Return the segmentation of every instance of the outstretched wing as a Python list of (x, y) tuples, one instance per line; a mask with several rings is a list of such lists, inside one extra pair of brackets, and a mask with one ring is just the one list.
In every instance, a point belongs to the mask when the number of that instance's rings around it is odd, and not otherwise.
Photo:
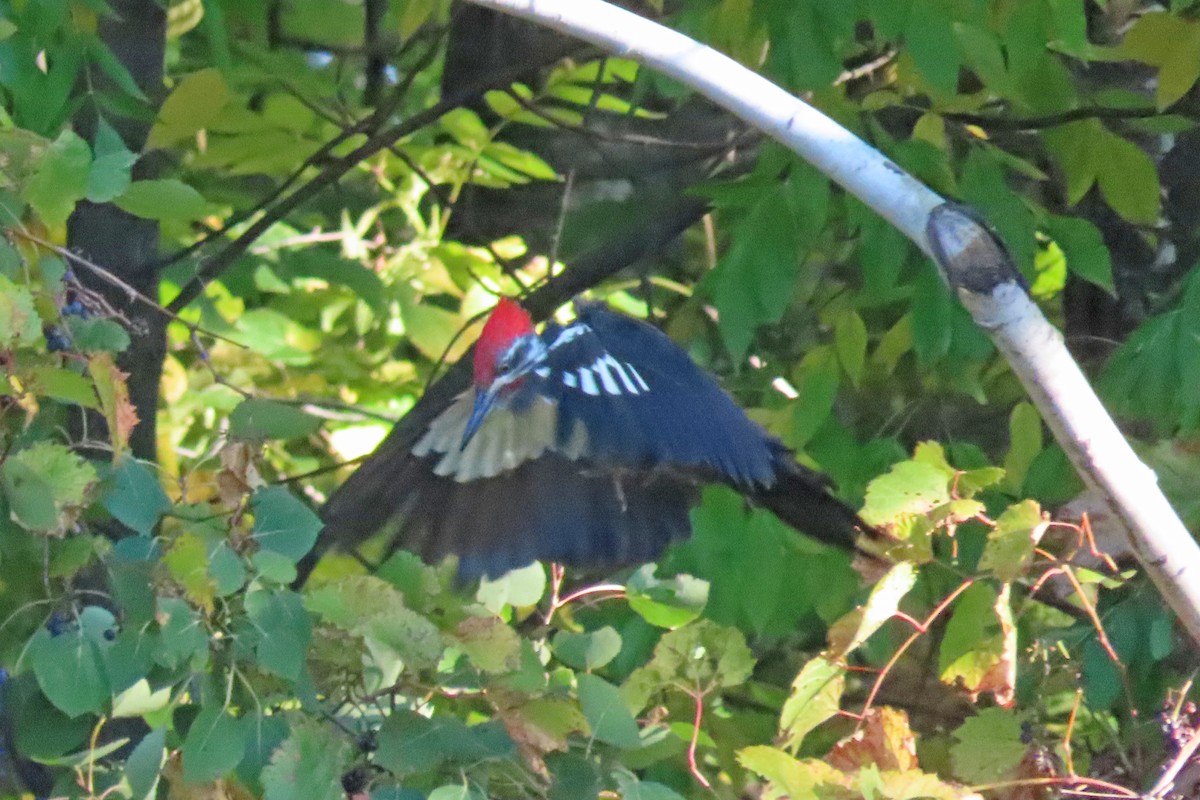
[(392, 519), (396, 546), (414, 550), (431, 562), (456, 553), (463, 578), (498, 574), (540, 558), (578, 566), (609, 566), (657, 559), (670, 541), (689, 534), (688, 510), (696, 500), (698, 482), (717, 481), (733, 485), (795, 527), (842, 547), (853, 547), (854, 530), (862, 525), (853, 512), (827, 492), (825, 478), (797, 464), (783, 445), (747, 417), (731, 398), (676, 345), (652, 326), (597, 305), (583, 306), (575, 323), (545, 331), (548, 356), (508, 407), (495, 407), (464, 449), (461, 444), (472, 403), (472, 392), (463, 393), (438, 416), (413, 447), (376, 456), (353, 477), (372, 492), (356, 501), (338, 496), (337, 513), (325, 517), (346, 527), (356, 514)]
[(787, 452), (780, 443), (747, 417), (730, 396), (673, 341), (650, 325), (596, 304), (583, 305), (575, 323), (548, 337), (547, 373), (538, 390), (557, 410), (557, 443), (566, 449), (578, 437), (577, 428), (585, 432), (589, 456), (598, 461), (635, 469), (664, 468), (687, 471), (705, 479), (727, 482), (744, 489), (773, 486), (779, 461)]

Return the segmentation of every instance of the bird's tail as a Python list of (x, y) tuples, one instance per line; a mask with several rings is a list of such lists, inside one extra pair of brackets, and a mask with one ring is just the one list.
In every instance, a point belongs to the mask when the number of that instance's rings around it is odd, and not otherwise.
[(882, 534), (859, 517), (855, 510), (829, 492), (829, 479), (823, 475), (796, 463), (789, 454), (780, 454), (778, 461), (776, 481), (770, 488), (756, 490), (747, 494), (749, 499), (756, 504), (771, 511), (782, 521), (794, 528), (831, 546), (850, 551), (862, 550), (859, 546), (860, 537), (877, 540)]

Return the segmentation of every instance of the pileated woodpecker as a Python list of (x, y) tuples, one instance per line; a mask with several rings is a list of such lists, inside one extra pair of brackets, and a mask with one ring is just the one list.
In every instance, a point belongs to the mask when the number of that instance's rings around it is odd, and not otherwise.
[(490, 314), (474, 350), (474, 386), (447, 406), (407, 450), (380, 451), (333, 496), (322, 513), (333, 540), (356, 540), (375, 531), (354, 531), (356, 515), (380, 518), (380, 508), (364, 509), (363, 504), (390, 503), (394, 510), (385, 515), (396, 527), (395, 545), (418, 552), (431, 562), (456, 553), (461, 578), (498, 575), (538, 559), (580, 566), (606, 566), (655, 560), (670, 542), (690, 534), (689, 512), (703, 483), (728, 484), (796, 528), (837, 546), (853, 548), (856, 530), (869, 531), (852, 510), (828, 492), (825, 477), (798, 464), (784, 445), (747, 417), (726, 392), (678, 346), (654, 327), (595, 303), (579, 305), (576, 320), (564, 327), (550, 322), (538, 336), (528, 315), (517, 303), (503, 298)]

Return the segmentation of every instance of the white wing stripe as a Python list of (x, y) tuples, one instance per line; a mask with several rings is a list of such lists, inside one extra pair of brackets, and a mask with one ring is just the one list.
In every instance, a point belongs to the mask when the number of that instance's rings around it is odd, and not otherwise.
[(605, 360), (608, 365), (619, 378), (627, 391), (631, 394), (635, 395), (639, 394), (639, 389), (633, 382), (625, 370), (617, 360), (610, 355), (606, 355)]
[(548, 350), (553, 350), (591, 331), (591, 329), (587, 324), (576, 322), (564, 328), (549, 346)]
[(578, 388), (578, 381), (574, 373), (568, 372), (563, 374), (562, 379), (565, 386), (573, 389)]
[(607, 354), (595, 360), (592, 368), (600, 378), (604, 389), (609, 395), (618, 396), (621, 394), (621, 389), (609, 371), (609, 363), (611, 356)]
[(635, 368), (631, 362), (625, 362), (625, 366), (630, 372), (643, 391), (650, 391), (650, 387)]
[(578, 369), (581, 387), (585, 394), (596, 396), (600, 395), (600, 390), (590, 368), (585, 367)]

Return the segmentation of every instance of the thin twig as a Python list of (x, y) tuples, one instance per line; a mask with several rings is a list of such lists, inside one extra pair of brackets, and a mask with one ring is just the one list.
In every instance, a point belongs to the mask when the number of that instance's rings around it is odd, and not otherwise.
[(1148, 794), (1149, 798), (1162, 798), (1173, 788), (1173, 782), (1180, 772), (1187, 764), (1200, 746), (1200, 728), (1196, 728), (1191, 735)]
[(690, 739), (687, 754), (689, 771), (704, 788), (711, 789), (711, 783), (700, 771), (696, 759), (696, 753), (703, 714), (704, 693), (697, 692), (692, 695), (695, 705), (692, 735)]
[(923, 622), (914, 622), (917, 626), (917, 630), (898, 648), (896, 652), (882, 668), (865, 701), (861, 712), (857, 716), (859, 729), (879, 692), (886, 677), (905, 652), (924, 634), (938, 617), (947, 610), (954, 600), (974, 584), (974, 579), (967, 579), (933, 609)]
[(203, 328), (182, 318), (177, 314), (142, 293), (107, 269), (68, 249), (45, 240), (24, 230), (14, 228), (9, 230), (10, 234), (24, 239), (36, 245), (49, 250), (78, 266), (83, 267), (102, 280), (123, 291), (131, 299), (135, 299), (151, 309), (186, 327), (192, 337), (201, 334), (236, 346), (247, 350), (247, 346), (230, 338)]

